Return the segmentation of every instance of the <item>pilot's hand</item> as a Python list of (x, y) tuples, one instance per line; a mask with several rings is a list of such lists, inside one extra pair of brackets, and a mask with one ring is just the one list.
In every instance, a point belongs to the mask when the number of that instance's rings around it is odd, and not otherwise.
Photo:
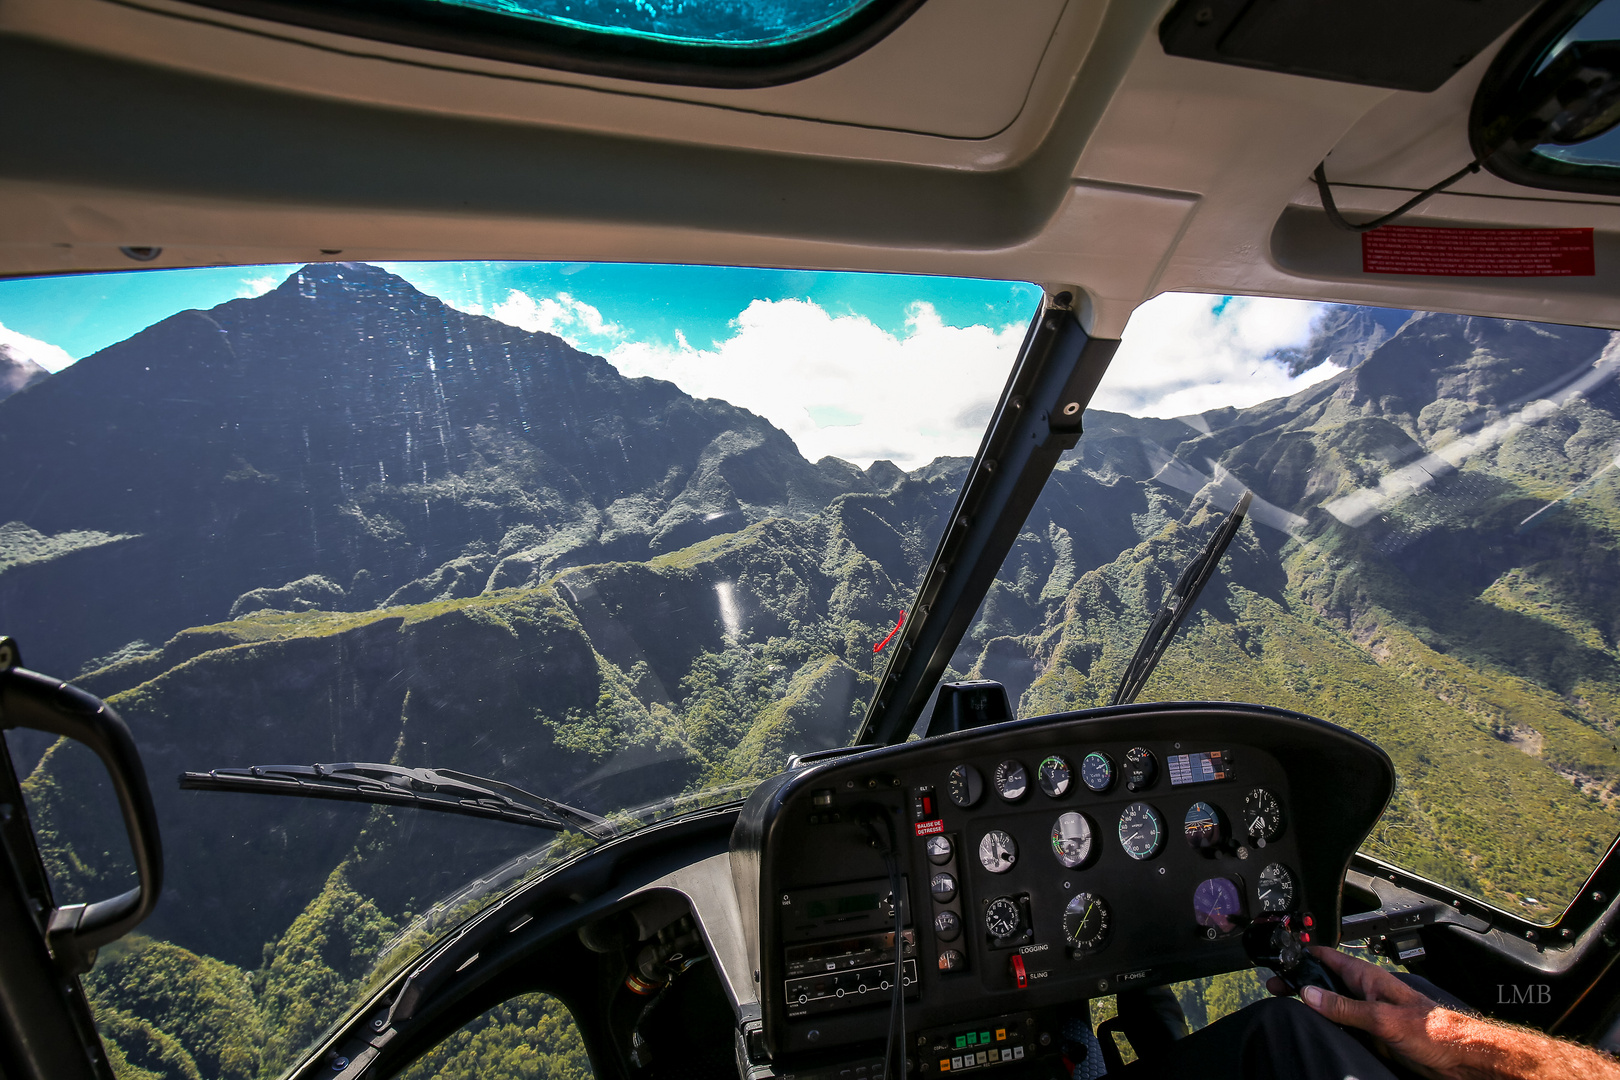
[[(1328, 948), (1312, 946), (1312, 954), (1343, 981), (1356, 997), (1344, 996), (1309, 985), (1300, 994), (1306, 1005), (1336, 1024), (1369, 1032), (1380, 1049), (1422, 1076), (1455, 1080), (1486, 1078), (1512, 1080), (1576, 1080), (1582, 1078), (1620, 1080), (1620, 1065), (1607, 1055), (1530, 1030), (1508, 1026), (1447, 1009), (1374, 964)], [(1280, 979), (1272, 978), (1267, 987), (1276, 995), (1290, 992)]]

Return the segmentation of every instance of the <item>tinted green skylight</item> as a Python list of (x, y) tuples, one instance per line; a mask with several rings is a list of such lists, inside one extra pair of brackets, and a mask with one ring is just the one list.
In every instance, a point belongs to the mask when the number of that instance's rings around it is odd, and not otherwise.
[(758, 48), (788, 44), (838, 26), (874, 0), (436, 0), (446, 6), (474, 9), (558, 26), (674, 44)]

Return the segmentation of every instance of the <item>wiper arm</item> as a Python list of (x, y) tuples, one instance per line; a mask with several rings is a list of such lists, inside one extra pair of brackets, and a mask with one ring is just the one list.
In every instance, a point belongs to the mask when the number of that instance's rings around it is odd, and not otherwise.
[(1192, 609), (1242, 523), (1252, 499), (1252, 493), (1246, 489), (1233, 509), (1211, 537), (1202, 552), (1185, 567), (1162, 607), (1155, 616), (1124, 673), (1110, 703), (1114, 705), (1130, 703), (1136, 699), (1168, 647), (1180, 625)]
[(558, 831), (572, 828), (598, 840), (610, 838), (618, 831), (604, 818), (495, 780), (446, 769), (421, 768), (413, 769), (378, 763), (343, 763), (302, 766), (260, 766), (181, 773), (178, 784), (181, 789), (247, 792), (407, 806), (499, 820)]

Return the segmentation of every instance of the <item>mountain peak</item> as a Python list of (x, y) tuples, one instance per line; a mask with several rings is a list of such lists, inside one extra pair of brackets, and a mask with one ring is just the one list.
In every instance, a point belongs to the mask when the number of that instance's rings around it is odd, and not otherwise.
[(292, 274), (268, 295), (295, 296), (307, 300), (336, 298), (355, 295), (384, 296), (396, 304), (403, 300), (441, 302), (419, 290), (405, 279), (374, 265), (358, 262), (308, 263)]
[(0, 401), (50, 376), (50, 371), (10, 343), (0, 342)]

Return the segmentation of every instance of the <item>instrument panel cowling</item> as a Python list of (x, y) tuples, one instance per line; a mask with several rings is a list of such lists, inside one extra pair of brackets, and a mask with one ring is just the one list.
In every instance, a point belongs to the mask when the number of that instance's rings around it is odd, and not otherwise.
[[(791, 957), (808, 955), (784, 936), (784, 904), (847, 883), (853, 912), (887, 877), (887, 863), (872, 841), (872, 821), (894, 831), (908, 901), (903, 910), (915, 935), (920, 987), (907, 994), (907, 1030), (1107, 995), (1126, 985), (1155, 985), (1247, 967), (1238, 934), (1212, 927), (1206, 912), (1194, 912), (1196, 897), (1240, 897), (1256, 913), (1261, 869), (1284, 862), (1295, 886), (1292, 911), (1312, 914), (1318, 944), (1337, 944), (1342, 882), (1351, 857), (1384, 810), (1394, 788), (1394, 771), (1388, 755), (1364, 737), (1310, 716), (1265, 706), (1220, 702), (1173, 702), (1127, 705), (1031, 718), (822, 759), (763, 781), (743, 808), (732, 836), (730, 862), (744, 921), (748, 959), (758, 985), (769, 1052), (776, 1058), (881, 1039), (887, 1028), (890, 993), (862, 994), (807, 1015), (802, 996), (790, 1012), (785, 979)], [(964, 763), (990, 775), (1001, 762), (1016, 760), (1033, 772), (1048, 754), (1061, 754), (1074, 766), (1090, 751), (1119, 760), (1138, 747), (1159, 756), (1158, 774), (1144, 789), (1095, 792), (1077, 781), (1057, 796), (1037, 785), (1010, 801), (987, 783), (982, 798), (969, 808), (947, 797), (948, 773)], [(1266, 845), (1237, 834), (1222, 846), (1183, 837), (1183, 816), (1216, 809), (1235, 835), (1248, 794), (1258, 785), (1273, 793), (1282, 806), (1283, 827)], [(1064, 937), (1063, 901), (1078, 895), (1105, 897), (1112, 908), (1107, 941), (1078, 948)], [(1093, 821), (1093, 852), (1077, 869), (1045, 849), (1055, 841), (1053, 820), (1077, 812)], [(1173, 782), (1165, 757), (1221, 751), (1233, 766), (1212, 782)], [(961, 934), (935, 939), (934, 920), (949, 889), (931, 895), (930, 878), (947, 871), (961, 892), (947, 907), (960, 916)], [(1166, 834), (1151, 855), (1141, 837), (1115, 836), (1119, 822), (1149, 820), (1161, 817)], [(829, 908), (827, 938), (817, 955), (837, 963), (838, 913)], [(863, 918), (868, 936), (850, 944), (851, 963), (872, 963), (871, 918)], [(939, 834), (951, 838), (954, 854), (942, 865), (938, 842), (931, 859), (926, 840)], [(993, 937), (1017, 909), (1028, 922), (1015, 936)], [(793, 912), (793, 941), (804, 940), (804, 910)], [(984, 838), (999, 854), (981, 865), (978, 849)], [(1098, 918), (1067, 920), (1095, 930)], [(1016, 863), (1004, 857), (1009, 840), (1018, 851)], [(948, 943), (955, 955), (948, 971), (942, 958)], [(1234, 885), (1201, 889), (1218, 876)], [(1128, 812), (1144, 802), (1157, 814)]]

